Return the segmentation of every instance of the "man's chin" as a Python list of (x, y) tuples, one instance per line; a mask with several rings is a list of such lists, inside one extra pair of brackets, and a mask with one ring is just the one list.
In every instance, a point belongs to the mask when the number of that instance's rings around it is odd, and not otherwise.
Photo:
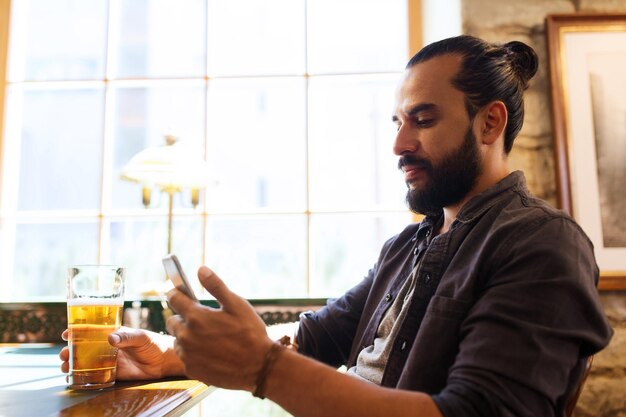
[(409, 189), (406, 196), (406, 201), (407, 205), (412, 212), (419, 214), (428, 215), (437, 214), (441, 212), (442, 208), (429, 203), (424, 200), (423, 195), (419, 195), (419, 191)]

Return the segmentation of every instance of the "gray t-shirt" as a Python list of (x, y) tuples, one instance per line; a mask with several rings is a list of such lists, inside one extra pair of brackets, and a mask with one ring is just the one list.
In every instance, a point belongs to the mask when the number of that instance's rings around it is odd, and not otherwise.
[(376, 337), (373, 344), (363, 349), (359, 354), (357, 360), (356, 365), (348, 369), (347, 374), (352, 375), (374, 383), (380, 386), (385, 368), (391, 349), (406, 315), (411, 297), (412, 297), (416, 281), (416, 273), (419, 263), (414, 268), (409, 277), (403, 285), (393, 303), (385, 313), (377, 330)]

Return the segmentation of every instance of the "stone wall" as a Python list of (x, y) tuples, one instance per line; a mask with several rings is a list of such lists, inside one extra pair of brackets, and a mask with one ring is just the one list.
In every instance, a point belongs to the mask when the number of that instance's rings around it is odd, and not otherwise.
[[(510, 157), (512, 169), (522, 169), (526, 174), (529, 188), (535, 194), (556, 205), (556, 187), (549, 90), (549, 73), (545, 33), (545, 18), (548, 14), (590, 12), (626, 12), (626, 0), (508, 0), (504, 1), (482, 0), (462, 0), (463, 32), (495, 42), (506, 42), (512, 40), (520, 40), (532, 46), (540, 58), (540, 67), (526, 95), (526, 121)], [(626, 292), (604, 292), (600, 295), (608, 317), (615, 331), (614, 336), (608, 348), (595, 356), (592, 369), (574, 413), (575, 417), (626, 417)]]

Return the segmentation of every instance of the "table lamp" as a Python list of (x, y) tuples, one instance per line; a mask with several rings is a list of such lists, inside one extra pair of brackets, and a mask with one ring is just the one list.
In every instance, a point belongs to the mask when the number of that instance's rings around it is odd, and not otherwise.
[(181, 191), (185, 188), (191, 188), (191, 203), (195, 208), (199, 201), (199, 191), (207, 186), (210, 180), (207, 162), (202, 158), (203, 152), (179, 142), (177, 137), (173, 135), (165, 135), (165, 145), (147, 148), (134, 155), (122, 169), (121, 178), (142, 184), (142, 202), (146, 208), (150, 206), (152, 188), (155, 187), (161, 191), (167, 193), (169, 198), (168, 221), (168, 233), (167, 254), (172, 252), (172, 226), (173, 198), (174, 194)]

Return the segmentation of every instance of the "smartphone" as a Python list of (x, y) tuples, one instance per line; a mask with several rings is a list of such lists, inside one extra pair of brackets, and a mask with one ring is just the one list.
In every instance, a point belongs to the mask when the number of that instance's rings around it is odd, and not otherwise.
[(193, 290), (186, 277), (176, 255), (172, 254), (168, 254), (162, 261), (167, 275), (172, 282), (176, 288), (193, 300), (198, 301)]

